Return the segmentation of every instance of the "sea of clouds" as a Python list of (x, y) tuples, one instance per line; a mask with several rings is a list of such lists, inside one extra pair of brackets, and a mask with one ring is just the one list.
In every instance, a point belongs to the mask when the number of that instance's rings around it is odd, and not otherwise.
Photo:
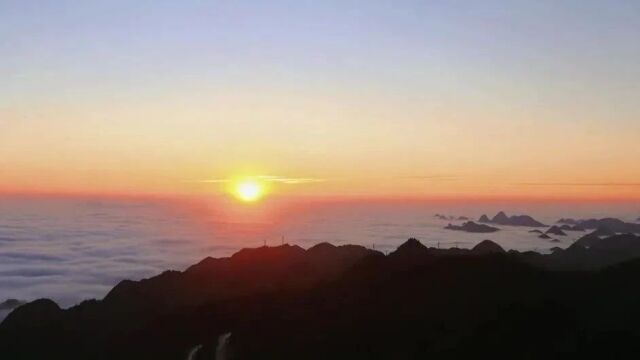
[(57, 199), (3, 199), (0, 205), (0, 302), (7, 298), (31, 300), (44, 297), (51, 298), (63, 306), (70, 306), (84, 299), (102, 297), (116, 284), (123, 279), (139, 279), (155, 275), (167, 269), (182, 269), (205, 254), (229, 254), (234, 250), (224, 246), (216, 246), (206, 241), (206, 234), (188, 218), (188, 213), (154, 202), (65, 200)]
[(635, 219), (638, 215), (626, 207), (561, 208), (546, 206), (509, 205), (455, 206), (439, 204), (353, 204), (341, 203), (302, 207), (268, 224), (220, 221), (214, 213), (208, 215), (173, 201), (147, 200), (109, 200), (14, 198), (0, 198), (0, 302), (10, 298), (29, 300), (46, 297), (54, 300), (65, 308), (86, 299), (104, 297), (111, 288), (123, 279), (139, 279), (153, 276), (169, 269), (181, 270), (207, 256), (227, 256), (243, 247), (279, 244), (283, 241), (306, 247), (325, 241), (337, 244), (354, 243), (389, 252), (410, 237), (416, 237), (429, 246), (452, 247), (470, 247), (488, 237), (509, 249), (546, 251), (553, 246), (567, 246), (582, 234), (574, 234), (561, 238), (561, 244), (553, 244), (529, 233), (527, 228), (504, 227), (500, 232), (492, 234), (471, 234), (442, 229), (448, 222), (434, 218), (435, 212), (475, 218), (486, 212), (491, 216), (502, 209), (515, 213), (528, 213), (549, 224), (561, 216), (602, 216), (608, 214)]

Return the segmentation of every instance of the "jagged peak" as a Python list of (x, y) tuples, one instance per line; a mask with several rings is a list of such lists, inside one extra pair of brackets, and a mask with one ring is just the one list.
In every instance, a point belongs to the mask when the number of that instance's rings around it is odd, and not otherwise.
[(417, 254), (427, 252), (428, 248), (418, 240), (415, 238), (410, 238), (399, 246), (392, 254), (395, 255), (402, 254), (400, 255), (413, 254)]
[(409, 238), (409, 239), (399, 246), (398, 249), (403, 248), (426, 248), (418, 239), (414, 238)]

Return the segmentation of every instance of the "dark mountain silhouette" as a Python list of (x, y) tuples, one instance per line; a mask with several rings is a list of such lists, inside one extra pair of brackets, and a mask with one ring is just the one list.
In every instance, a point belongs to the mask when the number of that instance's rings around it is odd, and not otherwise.
[(17, 307), (8, 315), (0, 325), (2, 330), (0, 337), (4, 333), (23, 333), (32, 336), (39, 336), (48, 337), (48, 328), (50, 324), (57, 323), (64, 316), (64, 312), (54, 301), (47, 299), (39, 299)]
[(640, 224), (632, 223), (628, 223), (616, 218), (604, 218), (602, 219), (592, 219), (584, 220), (580, 221), (579, 225), (585, 229), (589, 229), (606, 228), (614, 232), (619, 233), (640, 233)]
[(545, 233), (546, 234), (551, 234), (560, 236), (564, 236), (568, 235), (557, 226), (553, 225), (555, 226), (550, 227)]
[(530, 230), (529, 233), (543, 234), (543, 232), (541, 230), (535, 229), (534, 230)]
[(616, 233), (617, 232), (613, 231), (607, 227), (603, 226), (599, 227), (589, 234), (588, 235), (600, 237), (603, 237), (615, 235)]
[(547, 256), (539, 256), (534, 253), (522, 256), (523, 260), (541, 267), (551, 269), (576, 270), (588, 270), (601, 269), (608, 266), (630, 260), (640, 258), (640, 237), (633, 234), (623, 234), (604, 237), (596, 236), (592, 234), (587, 234), (575, 242), (565, 250), (559, 250)]
[(584, 232), (585, 230), (584, 228), (579, 225), (572, 225), (564, 224), (558, 227), (564, 231), (577, 231)]
[(226, 353), (233, 359), (454, 359), (475, 357), (541, 359), (634, 358), (640, 351), (640, 288), (636, 285), (640, 272), (640, 237), (632, 234), (605, 237), (590, 237), (588, 248), (581, 239), (565, 250), (556, 247), (549, 256), (531, 252), (504, 251), (499, 245), (485, 239), (471, 250), (428, 248), (415, 239), (410, 239), (389, 255), (357, 246), (335, 246), (323, 243), (306, 250), (290, 245), (243, 250), (228, 258), (208, 258), (182, 272), (168, 271), (150, 279), (120, 282), (103, 300), (89, 300), (64, 311), (49, 299), (38, 300), (16, 308), (0, 325), (0, 353), (3, 359), (185, 359), (193, 349), (193, 359), (214, 359), (219, 339), (224, 339)]
[(600, 250), (604, 250), (608, 251), (613, 250), (619, 250), (632, 251), (640, 250), (640, 237), (636, 236), (633, 234), (625, 234), (615, 235), (608, 237), (601, 237), (590, 234), (579, 239), (572, 245), (577, 246), (581, 246), (588, 249)]
[(540, 234), (538, 237), (542, 239), (550, 239), (552, 238), (548, 235), (543, 233), (544, 234)]
[(430, 253), (430, 250), (419, 241), (415, 238), (411, 238), (397, 248), (391, 255), (398, 259), (406, 261), (410, 261), (416, 259), (421, 259)]
[(7, 300), (1, 303), (0, 304), (0, 311), (7, 310), (11, 310), (17, 307), (26, 303), (25, 301), (14, 299), (7, 299)]
[(558, 220), (557, 223), (571, 225), (578, 225), (580, 221), (575, 219), (569, 218), (562, 218)]
[(501, 246), (490, 240), (483, 240), (483, 241), (474, 246), (471, 251), (474, 253), (484, 255), (488, 254), (492, 254), (505, 253), (505, 250)]
[(616, 233), (640, 233), (640, 224), (634, 223), (629, 223), (619, 219), (613, 218), (589, 219), (582, 220), (568, 219), (563, 219), (558, 220), (558, 223), (562, 223), (570, 225), (574, 225), (574, 229), (578, 231), (583, 230), (589, 230), (601, 228), (606, 228)]
[(466, 221), (470, 220), (469, 218), (465, 216), (461, 216), (447, 215), (437, 213), (437, 214), (434, 215), (435, 218), (442, 220), (448, 220), (450, 221), (455, 220), (462, 221)]
[(520, 215), (508, 216), (502, 211), (498, 212), (490, 221), (486, 215), (482, 215), (478, 222), (495, 224), (502, 225), (515, 226), (538, 227), (546, 227), (547, 225), (541, 223), (531, 217), (527, 215)]
[(482, 224), (478, 224), (471, 221), (468, 221), (459, 226), (457, 225), (448, 224), (445, 229), (461, 231), (469, 232), (474, 233), (490, 233), (495, 232), (501, 229)]

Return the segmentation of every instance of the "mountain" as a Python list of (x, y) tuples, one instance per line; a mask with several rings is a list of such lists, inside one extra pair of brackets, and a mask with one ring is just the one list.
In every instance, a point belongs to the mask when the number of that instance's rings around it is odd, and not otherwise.
[(434, 217), (440, 220), (448, 220), (450, 221), (455, 220), (462, 221), (466, 221), (470, 220), (469, 218), (465, 216), (461, 216), (447, 215), (437, 213), (437, 214), (434, 215)]
[(616, 234), (616, 232), (607, 227), (603, 226), (602, 226), (600, 227), (599, 227), (589, 234), (587, 234), (591, 236), (602, 237), (611, 236)]
[(26, 302), (21, 300), (13, 299), (7, 299), (7, 300), (1, 303), (0, 304), (0, 321), (2, 321), (9, 312), (18, 307), (25, 304)]
[(491, 219), (489, 219), (486, 215), (482, 215), (478, 221), (484, 223), (489, 223), (501, 225), (515, 226), (538, 227), (545, 227), (547, 226), (527, 215), (521, 215), (507, 216), (505, 212), (501, 211)]
[(557, 226), (553, 225), (555, 226), (550, 227), (545, 233), (546, 234), (551, 234), (561, 236), (566, 236), (567, 234), (561, 229)]
[(11, 310), (26, 303), (25, 301), (14, 299), (7, 299), (7, 300), (1, 303), (0, 304), (0, 311), (5, 310)]
[(388, 255), (358, 246), (339, 246), (323, 243), (308, 249), (288, 245), (243, 250), (227, 258), (207, 258), (184, 271), (169, 271), (148, 279), (121, 282), (103, 300), (90, 300), (68, 309), (61, 309), (51, 300), (42, 299), (17, 307), (0, 325), (0, 353), (3, 359), (155, 359), (215, 359), (216, 353), (226, 352), (232, 359), (449, 359), (476, 357), (540, 359), (545, 358), (632, 358), (640, 352), (640, 288), (636, 285), (640, 272), (640, 238), (632, 233), (593, 240), (588, 248), (578, 242), (565, 250), (555, 248), (552, 254), (544, 255), (533, 252), (504, 251), (500, 246), (486, 239), (470, 250), (428, 248), (416, 239), (410, 239)]
[(578, 231), (582, 232), (586, 230), (585, 229), (579, 225), (572, 225), (564, 224), (558, 227), (562, 230), (565, 231)]
[(574, 219), (570, 218), (562, 218), (558, 220), (557, 223), (571, 225), (577, 225), (579, 224), (579, 220)]
[(551, 269), (582, 270), (602, 269), (612, 265), (638, 258), (640, 258), (640, 237), (633, 234), (622, 234), (605, 237), (601, 237), (588, 234), (579, 239), (566, 249), (561, 251), (557, 251), (547, 257), (529, 258), (536, 265)]
[(483, 240), (483, 241), (474, 246), (471, 251), (474, 253), (483, 255), (488, 254), (502, 254), (506, 252), (501, 246), (490, 240)]
[(495, 215), (492, 219), (491, 221), (494, 223), (505, 225), (507, 225), (509, 224), (511, 219), (507, 216), (505, 212), (501, 211)]
[(616, 233), (640, 233), (640, 224), (636, 223), (629, 223), (619, 219), (615, 218), (587, 219), (580, 220), (570, 219), (563, 219), (558, 220), (558, 223), (562, 223), (574, 226), (575, 231), (589, 230), (601, 228), (606, 228)]
[(473, 233), (490, 233), (495, 232), (501, 229), (493, 227), (487, 225), (474, 223), (473, 221), (469, 221), (462, 224), (461, 226), (449, 224), (444, 229), (462, 231)]

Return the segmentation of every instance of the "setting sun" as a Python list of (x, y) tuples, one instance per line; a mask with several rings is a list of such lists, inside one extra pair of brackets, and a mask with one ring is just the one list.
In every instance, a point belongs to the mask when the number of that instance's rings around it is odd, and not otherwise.
[(244, 181), (237, 184), (235, 188), (235, 195), (241, 200), (247, 202), (252, 202), (258, 200), (264, 194), (264, 190), (262, 186), (258, 183), (254, 181), (248, 181)]

